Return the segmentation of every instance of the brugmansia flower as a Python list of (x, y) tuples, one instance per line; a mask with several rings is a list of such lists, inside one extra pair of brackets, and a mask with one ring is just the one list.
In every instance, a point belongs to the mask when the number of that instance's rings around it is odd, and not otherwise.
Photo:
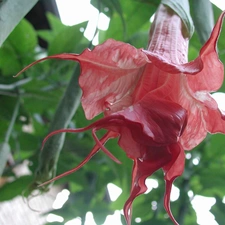
[[(216, 49), (216, 45), (225, 12), (220, 17), (212, 33), (210, 38), (202, 48), (198, 58), (188, 63), (187, 59), (188, 47), (188, 32), (181, 19), (175, 12), (164, 5), (160, 5), (151, 28), (148, 50), (138, 49), (128, 44), (110, 39), (91, 50), (87, 49), (79, 55), (75, 54), (59, 54), (39, 60), (26, 67), (22, 72), (31, 66), (41, 61), (52, 58), (79, 61), (81, 68), (79, 83), (83, 93), (81, 101), (87, 119), (91, 119), (103, 112), (103, 118), (84, 128), (76, 129), (63, 129), (52, 132), (45, 139), (43, 143), (52, 135), (62, 132), (79, 132), (91, 130), (96, 144), (86, 159), (75, 168), (50, 180), (52, 181), (75, 171), (85, 164), (91, 157), (101, 149), (114, 161), (119, 162), (104, 146), (108, 139), (118, 137), (118, 144), (133, 162), (131, 193), (124, 207), (124, 212), (127, 223), (131, 225), (131, 206), (134, 199), (147, 190), (145, 180), (158, 169), (163, 168), (166, 185), (164, 205), (167, 212), (174, 224), (178, 224), (170, 211), (170, 194), (173, 180), (182, 174), (184, 168), (185, 158), (184, 150), (190, 150), (201, 142), (208, 132), (213, 133), (220, 132), (225, 133), (225, 115), (218, 108), (217, 102), (211, 97), (210, 93), (218, 90), (222, 84), (224, 75), (223, 64), (219, 61)], [(107, 133), (99, 140), (96, 135), (96, 130), (105, 129)]]

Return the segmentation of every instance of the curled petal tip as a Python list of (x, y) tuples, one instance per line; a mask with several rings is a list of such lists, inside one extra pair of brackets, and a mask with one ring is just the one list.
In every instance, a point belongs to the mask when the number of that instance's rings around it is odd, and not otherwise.
[(166, 190), (164, 198), (164, 206), (167, 213), (174, 224), (175, 225), (179, 225), (179, 224), (174, 217), (171, 211), (170, 206), (170, 197), (173, 181), (173, 180), (171, 181), (166, 181)]

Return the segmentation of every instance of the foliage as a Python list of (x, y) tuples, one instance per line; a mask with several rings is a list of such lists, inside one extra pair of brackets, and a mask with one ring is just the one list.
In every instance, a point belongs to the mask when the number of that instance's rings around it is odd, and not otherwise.
[[(8, 141), (14, 161), (13, 163), (7, 163), (2, 177), (11, 177), (14, 181), (7, 181), (0, 189), (0, 201), (9, 200), (27, 190), (31, 183), (39, 163), (38, 158), (42, 140), (48, 132), (58, 104), (75, 70), (75, 63), (51, 60), (39, 64), (25, 72), (15, 80), (14, 75), (29, 63), (47, 54), (54, 54), (64, 52), (80, 52), (88, 46), (88, 41), (84, 38), (80, 28), (85, 28), (86, 23), (68, 27), (62, 24), (59, 19), (51, 14), (47, 14), (51, 29), (36, 31), (29, 22), (23, 19), (9, 36), (0, 49), (0, 99), (2, 104), (0, 112), (0, 144), (6, 143), (5, 137), (15, 109), (15, 105), (19, 101), (20, 107)], [(97, 224), (102, 224), (106, 216), (121, 208), (129, 195), (131, 163), (114, 141), (110, 141), (106, 146), (117, 157), (122, 161), (122, 166), (114, 163), (104, 155), (100, 153), (94, 157), (85, 167), (75, 173), (56, 181), (54, 185), (60, 185), (69, 189), (71, 193), (70, 198), (62, 208), (52, 212), (65, 218), (64, 222), (77, 217), (85, 218), (86, 212), (92, 211)], [(222, 135), (210, 136), (188, 155), (186, 162), (185, 174), (174, 183), (180, 190), (180, 199), (172, 203), (173, 212), (180, 224), (191, 225), (196, 223), (196, 214), (191, 204), (192, 198), (188, 197), (188, 192), (192, 191), (194, 195), (199, 195), (215, 197), (217, 201), (211, 210), (220, 225), (225, 220), (223, 203), (225, 180), (225, 155), (224, 151), (225, 139)], [(109, 38), (126, 41), (139, 48), (145, 48), (147, 44), (149, 27), (149, 19), (156, 10), (159, 1), (155, 0), (98, 1), (92, 0), (92, 4), (110, 17), (111, 21), (108, 31), (99, 31), (100, 43)], [(164, 192), (163, 173), (159, 171), (151, 177), (158, 180), (159, 186), (148, 194), (138, 197), (134, 203), (133, 224), (137, 224), (134, 219), (141, 217), (141, 225), (149, 224), (148, 220), (153, 224), (171, 224), (163, 208), (162, 197)], [(63, 173), (81, 162), (90, 150), (94, 144), (90, 133), (83, 133), (78, 135), (72, 134), (67, 135), (64, 144), (63, 149), (60, 153), (57, 168), (57, 174)], [(69, 123), (68, 127), (83, 127), (89, 123), (85, 118), (80, 106)], [(20, 164), (25, 160), (29, 160), (31, 175), (18, 177), (12, 172), (15, 166)], [(115, 202), (110, 201), (106, 187), (107, 183), (113, 183), (122, 188), (123, 192)], [(190, 42), (189, 59), (193, 59), (198, 55), (201, 44), (195, 32)], [(222, 29), (218, 46), (220, 59), (225, 64), (225, 29)], [(47, 41), (48, 49), (43, 49), (38, 46), (38, 37)], [(213, 6), (215, 21), (221, 12), (217, 7)], [(195, 166), (194, 159), (199, 158), (199, 164)], [(153, 210), (151, 206), (156, 202), (158, 207)], [(225, 82), (220, 91), (225, 92)], [(107, 7), (109, 11), (103, 11)]]
[(5, 40), (21, 19), (25, 16), (38, 0), (21, 0), (20, 2), (16, 2), (13, 0), (1, 0), (0, 3), (0, 13), (1, 17), (0, 24), (0, 31), (1, 29), (0, 36), (0, 47), (2, 44)]

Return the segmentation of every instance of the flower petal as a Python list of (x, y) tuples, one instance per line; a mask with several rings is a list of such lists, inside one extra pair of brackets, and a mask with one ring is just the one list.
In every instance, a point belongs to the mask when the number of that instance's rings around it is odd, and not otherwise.
[(214, 133), (220, 132), (225, 134), (225, 117), (218, 108), (218, 104), (208, 92), (199, 91), (194, 94), (196, 95), (188, 95), (183, 92), (184, 95), (182, 99), (181, 98), (182, 105), (188, 112), (188, 120), (186, 128), (181, 136), (180, 141), (182, 145), (185, 150), (190, 150), (197, 146), (197, 145), (203, 141), (207, 134), (207, 132)]
[(163, 168), (165, 174), (164, 178), (166, 183), (166, 187), (164, 199), (164, 206), (168, 214), (175, 225), (179, 225), (173, 216), (171, 211), (170, 208), (170, 196), (173, 182), (178, 176), (182, 175), (184, 169), (185, 163), (185, 156), (184, 152), (182, 148), (179, 144), (174, 144), (169, 147), (172, 157), (171, 161), (166, 165)]
[(147, 189), (146, 185), (145, 184), (145, 180), (152, 174), (159, 169), (166, 165), (171, 159), (171, 155), (169, 151), (167, 146), (163, 147), (152, 147), (146, 148), (145, 153), (145, 157), (142, 159), (134, 158), (134, 163), (132, 173), (132, 183), (130, 196), (126, 202), (124, 206), (124, 214), (128, 225), (132, 224), (131, 223), (132, 209), (132, 204), (135, 198), (139, 195), (144, 193)]
[[(87, 119), (92, 119), (93, 117), (107, 109), (107, 105), (112, 105), (120, 101), (123, 97), (128, 95), (131, 93), (140, 77), (141, 73), (141, 69), (148, 61), (147, 57), (142, 51), (135, 48), (131, 45), (110, 39), (100, 45), (95, 47), (93, 51), (86, 50), (78, 57), (82, 68), (82, 72), (79, 79), (79, 83), (83, 91), (82, 103)], [(124, 104), (126, 105), (126, 100), (120, 107)]]
[[(218, 58), (218, 55), (216, 51), (216, 46), (222, 25), (222, 21), (225, 14), (225, 10), (219, 18), (217, 23), (214, 28), (210, 38), (203, 47), (200, 52), (200, 56), (194, 60), (188, 63), (184, 63), (185, 60), (173, 60), (176, 56), (179, 59), (179, 52), (174, 50), (168, 54), (162, 53), (158, 52), (166, 47), (158, 48), (161, 46), (158, 46), (157, 51), (153, 51), (151, 45), (154, 44), (154, 49), (156, 45), (153, 41), (150, 46), (151, 51), (147, 50), (143, 50), (143, 51), (151, 62), (160, 69), (166, 72), (171, 74), (182, 73), (186, 74), (195, 75), (189, 77), (189, 85), (193, 91), (198, 90), (203, 90), (214, 91), (219, 89), (222, 83), (223, 79), (223, 65)], [(171, 35), (172, 38), (179, 41), (182, 40), (181, 42), (185, 45), (185, 41), (188, 42), (182, 37), (181, 32), (175, 35)], [(181, 53), (185, 54), (185, 47), (181, 52)], [(156, 42), (162, 42), (161, 37)], [(170, 50), (169, 46), (166, 48)], [(175, 41), (171, 41), (172, 43)], [(180, 40), (177, 39), (180, 38)]]
[[(188, 120), (187, 125), (181, 137), (180, 138), (180, 142), (185, 150), (191, 150), (199, 144), (205, 138), (207, 134), (207, 130), (205, 126), (205, 123), (203, 115), (204, 107), (202, 105), (195, 102), (188, 102), (184, 102), (188, 104)], [(199, 106), (200, 108), (200, 109), (198, 108)]]
[[(162, 61), (161, 65), (165, 66), (169, 66), (171, 64), (175, 66), (176, 65), (187, 63), (188, 43), (188, 38), (186, 34), (183, 22), (179, 15), (172, 9), (165, 5), (161, 4), (157, 11), (152, 25), (151, 25), (149, 45), (147, 51), (143, 51), (146, 53), (153, 63)], [(161, 61), (157, 61), (158, 58)], [(157, 60), (154, 62), (152, 61)]]
[[(107, 109), (107, 105), (112, 105), (118, 102), (126, 96), (131, 94), (141, 76), (142, 67), (149, 61), (145, 54), (140, 50), (128, 44), (110, 39), (102, 44), (97, 46), (91, 51), (88, 49), (84, 50), (80, 55), (74, 54), (60, 54), (46, 57), (36, 61), (26, 67), (15, 76), (17, 76), (32, 66), (42, 61), (49, 59), (58, 59), (79, 61), (81, 65), (81, 74), (79, 78), (79, 83), (83, 93), (81, 101), (87, 119), (91, 119)], [(126, 99), (120, 106), (120, 110), (124, 105), (128, 105)]]
[(151, 92), (144, 97), (133, 105), (125, 109), (113, 114), (123, 116), (126, 121), (127, 126), (134, 126), (129, 128), (132, 134), (134, 140), (139, 143), (143, 143), (145, 145), (165, 145), (173, 143), (176, 143), (181, 135), (186, 124), (186, 110), (179, 105), (171, 101), (166, 100), (152, 96)]
[[(78, 165), (74, 168), (59, 175), (39, 185), (39, 187), (43, 186), (50, 183), (63, 177), (71, 174), (75, 172), (85, 165), (100, 149), (99, 143), (96, 143), (96, 144), (86, 158)], [(45, 142), (52, 136), (61, 133), (65, 133), (70, 132), (74, 133), (81, 132), (85, 130), (89, 129), (89, 127), (84, 127), (86, 128), (76, 129), (62, 129), (54, 131), (47, 135), (44, 140), (42, 144), (42, 149)], [(117, 137), (117, 134), (113, 132), (108, 132), (98, 141), (102, 144), (100, 145), (104, 145), (109, 139)], [(105, 149), (104, 152), (113, 160), (118, 163), (122, 163), (120, 161), (113, 156), (112, 155), (109, 151)]]
[(225, 119), (225, 93), (220, 92), (216, 92), (211, 95), (213, 99), (217, 102), (218, 108), (222, 115), (222, 118)]
[(206, 128), (208, 132), (213, 133), (224, 133), (225, 135), (225, 115), (221, 113), (217, 108), (217, 110), (211, 109), (208, 108), (207, 112), (208, 113), (204, 114), (204, 118), (206, 122)]
[(203, 62), (203, 67), (202, 71), (201, 71), (194, 76), (188, 76), (187, 78), (189, 87), (191, 88), (193, 92), (200, 91), (208, 91), (210, 92), (218, 90), (221, 86), (223, 82), (224, 76), (224, 67), (220, 60), (219, 61), (217, 50), (216, 52), (216, 47), (219, 36), (221, 30), (223, 19), (225, 15), (225, 10), (220, 16), (213, 30), (209, 39), (202, 48), (200, 52), (200, 56), (195, 60), (196, 64), (198, 60)]

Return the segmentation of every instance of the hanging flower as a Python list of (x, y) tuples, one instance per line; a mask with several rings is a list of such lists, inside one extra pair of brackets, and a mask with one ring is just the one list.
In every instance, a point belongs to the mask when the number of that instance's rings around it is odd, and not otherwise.
[[(132, 173), (131, 193), (124, 207), (124, 212), (127, 223), (131, 225), (131, 206), (134, 199), (147, 190), (145, 179), (162, 167), (165, 175), (166, 187), (164, 203), (165, 208), (174, 224), (178, 224), (170, 211), (170, 194), (173, 180), (183, 173), (185, 159), (184, 150), (190, 150), (201, 142), (208, 132), (214, 133), (219, 132), (225, 133), (225, 116), (218, 108), (217, 102), (211, 97), (210, 93), (219, 89), (223, 81), (223, 64), (219, 61), (216, 49), (216, 45), (225, 12), (220, 17), (208, 41), (201, 50), (198, 58), (191, 62), (187, 62), (188, 44), (188, 33), (180, 17), (166, 6), (160, 5), (151, 28), (149, 46), (147, 50), (137, 49), (128, 44), (110, 39), (90, 51), (89, 48), (79, 55), (75, 54), (59, 54), (39, 60), (26, 67), (22, 72), (31, 66), (41, 61), (52, 58), (79, 61), (81, 66), (81, 72), (79, 83), (83, 93), (81, 101), (87, 119), (91, 119), (103, 112), (103, 118), (84, 128), (76, 129), (63, 129), (52, 132), (45, 138), (44, 143), (53, 135), (63, 132), (80, 132), (91, 130), (96, 144), (87, 158), (75, 168), (43, 184), (48, 183), (76, 171), (86, 163), (96, 153), (101, 149), (111, 158), (118, 163), (120, 162), (103, 146), (109, 139), (119, 137), (118, 144), (134, 162)], [(96, 130), (105, 129), (107, 133), (99, 140), (96, 135)]]

